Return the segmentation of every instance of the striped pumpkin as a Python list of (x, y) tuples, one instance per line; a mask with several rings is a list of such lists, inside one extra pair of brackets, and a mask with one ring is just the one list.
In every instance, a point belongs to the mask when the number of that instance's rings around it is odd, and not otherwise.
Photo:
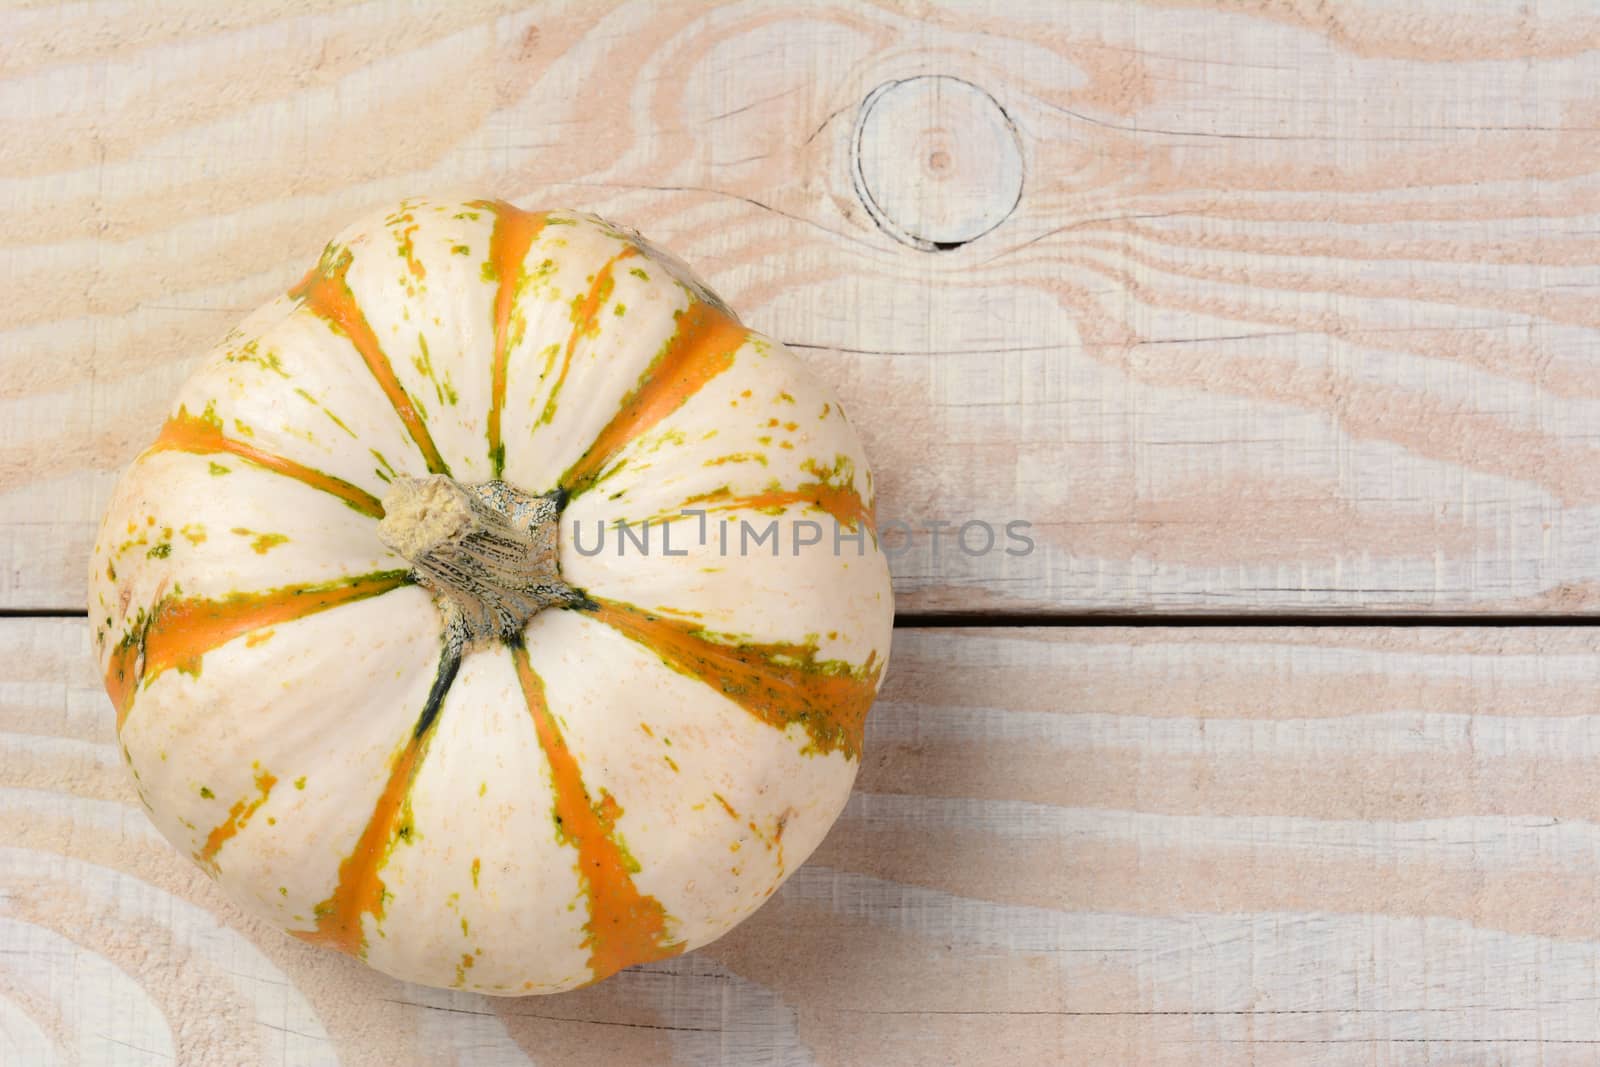
[(781, 345), (751, 332), (678, 262), (631, 233), (586, 214), (522, 211), (504, 202), (409, 200), (340, 234), (302, 281), (229, 334), (183, 387), (157, 437), (118, 482), (91, 559), (89, 614), (125, 757), (153, 823), (254, 915), (406, 980), (500, 994), (564, 991), (709, 942), (748, 916), (819, 843), (844, 803), (858, 766), (864, 722), (887, 659), (893, 614), (888, 572), (873, 529), (873, 487), (860, 444), (833, 394)]

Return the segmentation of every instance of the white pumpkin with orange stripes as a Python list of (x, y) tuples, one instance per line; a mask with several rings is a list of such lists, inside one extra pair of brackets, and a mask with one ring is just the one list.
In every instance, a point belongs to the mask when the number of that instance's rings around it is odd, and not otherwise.
[(125, 756), (154, 824), (244, 906), (306, 941), (334, 947), (404, 980), (503, 994), (564, 991), (713, 940), (754, 911), (819, 842), (843, 806), (858, 765), (864, 723), (889, 653), (893, 598), (873, 524), (873, 485), (861, 446), (833, 394), (781, 345), (752, 333), (679, 263), (629, 232), (582, 213), (522, 211), (503, 202), (409, 200), (340, 234), (303, 281), (232, 331), (180, 391), (164, 427), (118, 482), (91, 561), (89, 613)]

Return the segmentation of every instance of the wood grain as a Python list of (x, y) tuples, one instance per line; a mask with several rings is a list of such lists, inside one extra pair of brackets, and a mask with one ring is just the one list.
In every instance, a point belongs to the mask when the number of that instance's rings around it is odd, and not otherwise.
[[(260, 3), (225, 12), (201, 0), (145, 7), (32, 6), (0, 13), (0, 260), (9, 283), (0, 328), (0, 606), (72, 609), (83, 602), (81, 566), (116, 471), (155, 433), (164, 405), (200, 353), (246, 312), (295, 281), (328, 235), (370, 206), (419, 190), (466, 187), (533, 205), (574, 204), (637, 226), (688, 259), (757, 327), (799, 347), (841, 392), (877, 465), (884, 520), (1032, 522), (1033, 553), (969, 556), (922, 530), (895, 564), (901, 611), (1498, 611), (1584, 613), (1600, 608), (1600, 396), (1594, 384), (1600, 252), (1600, 25), (1586, 0), (1484, 0), (1467, 18), (1456, 5), (1300, 2), (775, 4)], [(996, 106), (956, 106), (960, 93), (914, 95), (929, 124), (860, 138), (863, 103), (884, 86), (934, 75), (981, 90)], [(880, 228), (857, 185), (871, 174), (896, 224)], [(1008, 137), (994, 115), (1013, 125), (1022, 192), (1009, 207)]]
[(1592, 629), (1046, 629), (900, 631), (890, 680), (870, 721), (858, 792), (822, 848), (748, 924), (689, 958), (641, 967), (577, 994), (500, 1001), (401, 985), (247, 918), (150, 828), (124, 775), (81, 620), (0, 620), (0, 805), (0, 1063), (501, 1064), (627, 1062), (715, 1064), (1572, 1064), (1593, 1062), (1600, 1040), (1600, 805), (1590, 784), (1600, 769), (1600, 632)]

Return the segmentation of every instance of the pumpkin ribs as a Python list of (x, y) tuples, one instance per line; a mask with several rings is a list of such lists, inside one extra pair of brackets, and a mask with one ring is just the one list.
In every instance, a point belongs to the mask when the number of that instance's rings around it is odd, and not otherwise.
[(781, 730), (797, 724), (810, 736), (805, 751), (824, 754), (839, 751), (852, 760), (860, 757), (865, 718), (875, 695), (882, 668), (873, 652), (860, 667), (840, 660), (818, 660), (816, 643), (727, 644), (716, 640), (699, 625), (603, 598), (590, 598), (580, 610), (658, 655), (671, 669), (708, 685), (762, 721)]
[(622, 449), (682, 406), (712, 379), (732, 366), (736, 352), (748, 341), (748, 331), (738, 322), (708, 303), (696, 300), (677, 314), (677, 329), (644, 372), (635, 388), (623, 399), (619, 409), (580, 458), (562, 476), (558, 486), (573, 498), (594, 485), (608, 464)]
[(168, 419), (149, 451), (175, 451), (199, 455), (214, 454), (230, 454), (259, 467), (301, 482), (310, 487), (333, 495), (355, 510), (374, 518), (382, 519), (384, 511), (378, 497), (351, 483), (294, 461), (226, 436), (217, 422), (202, 416), (194, 416), (182, 408)]
[(348, 339), (360, 355), (421, 453), (430, 472), (449, 475), (450, 470), (435, 444), (422, 415), (399, 381), (391, 363), (348, 284), (347, 275), (354, 256), (351, 251), (330, 246), (323, 258), (289, 293), (327, 323), (332, 330)]
[(491, 395), (487, 423), (487, 435), (493, 478), (500, 479), (504, 474), (505, 452), (502, 431), (502, 414), (505, 401), (510, 348), (520, 339), (523, 323), (515, 314), (517, 296), (527, 277), (524, 262), (527, 252), (546, 224), (547, 214), (525, 212), (503, 201), (476, 201), (471, 206), (495, 212), (496, 218), (491, 234), (489, 257), (485, 270), (497, 281), (493, 309), (494, 349), (491, 366)]
[(169, 596), (157, 602), (148, 612), (141, 610), (128, 633), (112, 651), (104, 681), (116, 708), (118, 732), (122, 729), (140, 690), (169, 668), (198, 676), (204, 654), (250, 632), (309, 616), (347, 603), (376, 596), (412, 583), (409, 570), (390, 570), (327, 582), (292, 585), (257, 593), (236, 593), (220, 598), (188, 598)]
[(383, 919), (386, 888), (380, 873), (404, 828), (409, 794), (427, 752), (443, 703), (457, 676), (461, 661), (460, 647), (446, 641), (431, 689), (414, 729), (391, 764), (387, 780), (351, 854), (339, 864), (337, 882), (331, 896), (314, 907), (315, 925), (311, 930), (290, 931), (301, 940), (330, 947), (350, 955), (364, 956), (367, 944), (363, 916), (371, 914), (377, 922)]
[(557, 721), (548, 706), (543, 681), (533, 669), (525, 646), (519, 639), (509, 644), (518, 679), (551, 773), (554, 796), (554, 814), (560, 839), (575, 848), (578, 854), (575, 866), (589, 910), (584, 946), (590, 950), (589, 965), (596, 982), (624, 968), (677, 955), (685, 945), (670, 940), (666, 930), (668, 918), (661, 902), (638, 892), (631, 875), (638, 868), (618, 839), (616, 821), (623, 811), (609, 792), (601, 790), (597, 801), (584, 783), (578, 761), (566, 744)]

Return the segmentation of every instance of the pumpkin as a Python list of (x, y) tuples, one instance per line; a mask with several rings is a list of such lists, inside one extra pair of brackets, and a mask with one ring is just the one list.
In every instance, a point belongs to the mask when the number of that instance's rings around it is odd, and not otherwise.
[(181, 389), (157, 435), (116, 484), (90, 563), (89, 617), (125, 760), (153, 824), (251, 914), (405, 980), (499, 994), (560, 992), (710, 942), (753, 912), (818, 844), (844, 805), (860, 759), (864, 719), (883, 677), (893, 622), (888, 570), (874, 533), (872, 479), (859, 441), (833, 393), (783, 346), (750, 330), (678, 261), (630, 231), (581, 212), (526, 212), (504, 202), (409, 199), (342, 232), (300, 282), (228, 333)]

